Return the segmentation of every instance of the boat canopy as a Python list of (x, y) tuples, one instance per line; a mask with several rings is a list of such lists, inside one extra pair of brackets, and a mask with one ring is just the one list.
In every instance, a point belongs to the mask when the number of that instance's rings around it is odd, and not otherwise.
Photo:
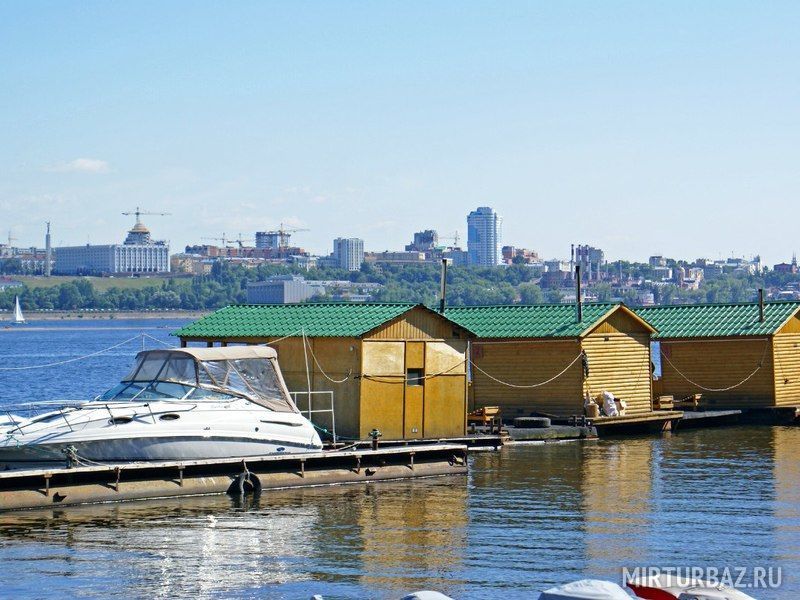
[(267, 347), (228, 347), (224, 348), (189, 348), (143, 351), (137, 354), (136, 363), (132, 370), (122, 381), (143, 383), (158, 382), (175, 383), (226, 392), (245, 397), (257, 404), (278, 412), (299, 412), (291, 399), (280, 371), (275, 350)]

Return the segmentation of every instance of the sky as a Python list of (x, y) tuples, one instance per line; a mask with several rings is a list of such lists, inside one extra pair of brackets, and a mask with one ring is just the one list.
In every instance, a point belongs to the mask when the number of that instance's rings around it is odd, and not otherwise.
[(43, 245), (44, 221), (51, 221), (55, 245), (121, 242), (134, 219), (120, 214), (137, 208), (171, 215), (142, 217), (156, 238), (169, 240), (174, 252), (205, 237), (255, 237), (253, 232), (285, 226), (309, 229), (295, 234), (292, 242), (316, 253), (330, 253), (334, 237), (363, 237), (367, 250), (403, 249), (415, 231), (430, 228), (465, 239), (467, 212), (488, 205), (504, 217), (502, 243), (534, 249), (544, 258), (568, 258), (570, 242), (603, 247), (607, 259), (645, 260), (653, 253), (682, 259), (761, 255), (767, 264), (788, 260), (799, 245), (795, 218), (800, 190), (800, 3), (723, 1), (617, 2), (414, 2), (299, 1), (295, 2), (45, 2), (8, 0), (0, 3), (0, 242), (11, 232), (15, 246)]

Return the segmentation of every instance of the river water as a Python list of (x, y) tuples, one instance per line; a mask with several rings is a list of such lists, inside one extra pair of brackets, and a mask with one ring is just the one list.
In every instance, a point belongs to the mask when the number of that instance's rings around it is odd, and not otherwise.
[[(747, 591), (761, 599), (800, 598), (800, 463), (800, 429), (784, 427), (733, 427), (594, 442), (515, 446), (470, 457), (470, 475), (390, 483), (267, 492), (243, 506), (223, 496), (76, 507), (0, 515), (0, 597), (108, 597), (202, 597), (308, 598), (317, 592), (327, 598), (396, 598), (413, 589), (436, 589), (457, 598), (536, 598), (540, 590), (554, 584), (589, 576), (620, 582), (622, 569), (648, 566), (782, 569), (781, 587)], [(118, 321), (111, 323), (46, 323), (0, 332), (1, 367), (45, 364), (95, 352), (143, 332), (173, 345), (168, 333), (180, 323)], [(0, 401), (7, 404), (29, 400), (86, 398), (108, 388), (128, 369), (141, 338), (107, 354), (46, 369), (0, 372)], [(161, 345), (147, 337), (147, 348)]]

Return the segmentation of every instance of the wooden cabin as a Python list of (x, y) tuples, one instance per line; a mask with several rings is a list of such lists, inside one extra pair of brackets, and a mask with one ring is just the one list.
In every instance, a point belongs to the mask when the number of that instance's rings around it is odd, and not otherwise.
[[(327, 408), (330, 395), (305, 393), (333, 391), (337, 435), (361, 439), (367, 438), (373, 429), (379, 430), (385, 439), (404, 439), (454, 437), (465, 435), (467, 404), (467, 350), (471, 332), (425, 306), (405, 303), (315, 303), (309, 304), (228, 306), (175, 332), (183, 345), (195, 342), (214, 344), (267, 344), (277, 349), (279, 363), (289, 390), (296, 393), (298, 408), (307, 409), (309, 395), (313, 400), (313, 409)], [(329, 413), (312, 413), (312, 422), (329, 430), (332, 424)]]
[(702, 405), (712, 408), (751, 408), (800, 406), (800, 302), (768, 302), (763, 305), (763, 317), (759, 303), (679, 305), (640, 308), (636, 312), (659, 331), (653, 338), (658, 342), (662, 376), (656, 384), (660, 394), (675, 396), (675, 400), (695, 394), (702, 394)]
[(472, 343), (472, 390), (471, 407), (500, 405), (504, 419), (538, 413), (561, 416), (584, 415), (584, 396), (587, 392), (594, 397), (606, 390), (627, 402), (627, 416), (652, 412), (650, 341), (654, 328), (622, 304), (585, 304), (579, 321), (576, 305), (517, 305), (449, 308), (446, 316), (478, 336)]

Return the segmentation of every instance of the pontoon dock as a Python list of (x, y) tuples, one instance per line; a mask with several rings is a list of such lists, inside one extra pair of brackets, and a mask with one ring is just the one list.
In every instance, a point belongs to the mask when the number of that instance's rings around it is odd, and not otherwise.
[(267, 489), (351, 483), (455, 474), (462, 475), (467, 473), (466, 446), (458, 444), (429, 444), (362, 450), (347, 450), (242, 458), (129, 463), (63, 468), (41, 468), (0, 472), (0, 511), (164, 497), (230, 493), (236, 494), (256, 492)]

